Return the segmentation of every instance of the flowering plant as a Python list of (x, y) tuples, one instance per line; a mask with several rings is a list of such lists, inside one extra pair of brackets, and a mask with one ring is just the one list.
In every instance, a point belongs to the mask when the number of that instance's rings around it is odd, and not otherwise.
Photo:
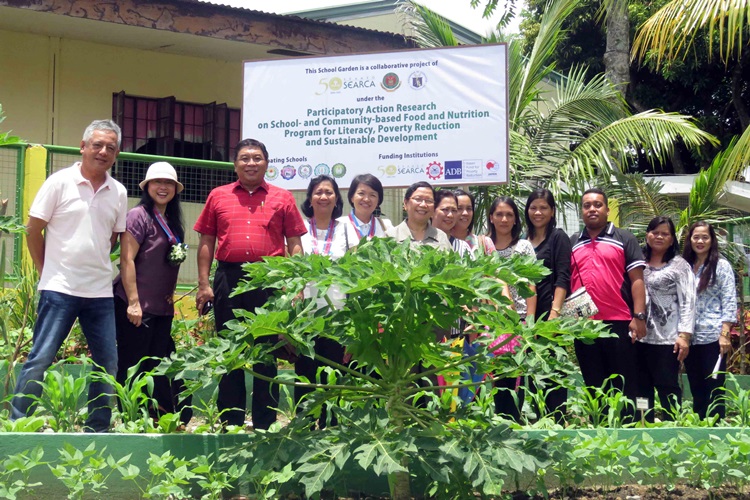
[(167, 257), (167, 261), (174, 266), (178, 266), (186, 259), (187, 255), (188, 245), (184, 243), (177, 243), (172, 246), (170, 252)]

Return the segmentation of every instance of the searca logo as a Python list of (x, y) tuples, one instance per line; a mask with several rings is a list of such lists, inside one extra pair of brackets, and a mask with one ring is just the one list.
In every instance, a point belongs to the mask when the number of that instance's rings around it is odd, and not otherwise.
[(375, 88), (376, 84), (374, 78), (370, 77), (361, 77), (357, 78), (347, 78), (343, 80), (343, 90), (359, 89), (368, 88)]
[(377, 86), (375, 79), (372, 77), (359, 77), (345, 78), (343, 79), (337, 76), (332, 77), (323, 77), (318, 82), (319, 87), (316, 92), (316, 95), (322, 95), (326, 93), (336, 94), (344, 91), (361, 89), (376, 88)]

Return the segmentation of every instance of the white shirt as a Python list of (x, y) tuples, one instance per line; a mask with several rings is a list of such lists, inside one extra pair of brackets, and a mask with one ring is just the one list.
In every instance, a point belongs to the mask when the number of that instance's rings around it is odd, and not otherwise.
[[(309, 220), (305, 222), (309, 231), (301, 237), (302, 248), (305, 255), (316, 253), (323, 255), (328, 255), (331, 259), (335, 260), (341, 257), (350, 249), (358, 245), (359, 241), (356, 231), (351, 224), (345, 223), (339, 219), (334, 222), (334, 229), (330, 247), (326, 253), (326, 240), (328, 236), (328, 228), (315, 228), (314, 232)], [(328, 295), (335, 307), (342, 307), (345, 296), (338, 287), (333, 286), (328, 289)], [(315, 297), (319, 291), (313, 284), (307, 284), (304, 290), (304, 297)], [(319, 308), (325, 306), (327, 303), (324, 297), (319, 297), (315, 300)], [(313, 237), (313, 232), (317, 237)]]
[[(363, 237), (369, 235), (371, 228), (371, 221), (363, 222), (354, 215), (354, 211), (352, 210), (351, 215), (340, 216), (337, 220), (345, 223), (353, 228), (353, 233), (355, 234), (358, 242)], [(374, 236), (377, 237), (382, 238), (386, 237), (386, 231), (394, 227), (391, 221), (388, 219), (380, 217), (375, 217), (374, 220), (375, 227)], [(355, 219), (353, 222), (351, 218)]]
[(100, 298), (113, 297), (112, 279), (113, 273), (110, 255), (112, 233), (122, 233), (126, 230), (127, 192), (124, 186), (107, 174), (104, 184), (95, 193), (91, 183), (81, 175), (81, 163), (77, 163), (51, 175), (43, 184), (36, 196), (29, 212), (30, 216), (46, 221), (44, 265), (38, 288), (84, 298)]

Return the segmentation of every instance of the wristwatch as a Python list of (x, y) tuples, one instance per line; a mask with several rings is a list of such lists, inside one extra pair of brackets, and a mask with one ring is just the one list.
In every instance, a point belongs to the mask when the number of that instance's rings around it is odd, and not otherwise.
[(633, 316), (636, 319), (644, 321), (646, 320), (646, 314), (643, 312), (639, 312), (641, 313), (634, 313)]

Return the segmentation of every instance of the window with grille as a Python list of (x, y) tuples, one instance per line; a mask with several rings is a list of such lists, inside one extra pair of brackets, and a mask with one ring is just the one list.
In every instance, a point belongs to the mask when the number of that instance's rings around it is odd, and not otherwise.
[[(240, 141), (240, 110), (216, 102), (205, 104), (177, 101), (173, 96), (161, 98), (145, 97), (128, 95), (122, 91), (113, 95), (113, 119), (122, 129), (122, 151), (137, 153), (205, 160), (232, 161), (235, 145)], [(126, 187), (131, 195), (140, 191), (138, 184), (144, 177), (147, 166), (137, 162), (121, 161), (117, 170), (118, 178)], [(207, 188), (215, 187), (202, 182), (202, 187), (196, 184), (190, 188), (187, 184), (182, 196), (183, 201), (204, 202)], [(207, 170), (184, 166), (177, 168), (180, 178), (198, 178), (199, 169), (204, 176)], [(211, 173), (218, 185), (235, 180), (233, 171)]]

